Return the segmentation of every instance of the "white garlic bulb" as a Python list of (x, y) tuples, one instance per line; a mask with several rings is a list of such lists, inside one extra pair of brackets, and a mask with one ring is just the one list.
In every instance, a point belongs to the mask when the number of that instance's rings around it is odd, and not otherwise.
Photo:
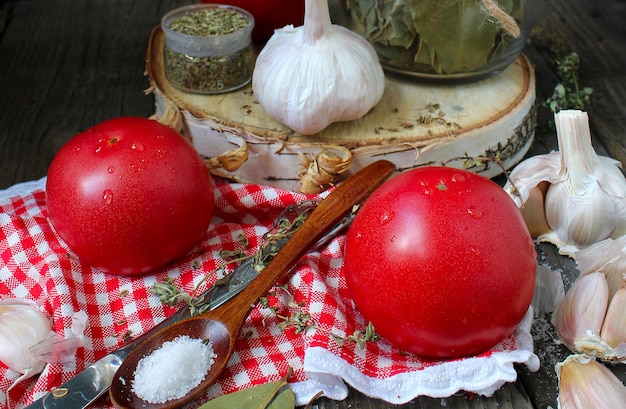
[(504, 187), (521, 209), (529, 228), (539, 240), (553, 243), (559, 247), (559, 252), (573, 257), (575, 252), (607, 238), (616, 238), (626, 233), (626, 179), (622, 173), (619, 162), (608, 157), (597, 155), (591, 144), (591, 137), (587, 113), (576, 110), (564, 110), (555, 115), (559, 151), (529, 158), (515, 167), (511, 173), (509, 181)]
[(304, 22), (300, 27), (289, 26), (276, 30), (258, 56), (252, 78), (252, 85), (256, 98), (271, 118), (304, 135), (316, 134), (334, 122), (354, 120), (363, 116), (381, 100), (384, 91), (385, 83), (384, 73), (373, 48), (364, 38), (344, 27), (331, 23), (327, 0), (306, 0)]

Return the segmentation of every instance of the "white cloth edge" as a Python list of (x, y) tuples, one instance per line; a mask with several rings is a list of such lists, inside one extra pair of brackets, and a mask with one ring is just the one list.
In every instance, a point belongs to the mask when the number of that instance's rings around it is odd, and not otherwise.
[(20, 196), (31, 193), (38, 189), (44, 189), (47, 177), (43, 177), (37, 180), (19, 183), (11, 186), (10, 187), (0, 191), (0, 200), (5, 200), (16, 196)]
[[(533, 351), (533, 341), (530, 333), (533, 317), (532, 307), (527, 312), (515, 333), (516, 350), (509, 352), (495, 352), (489, 357), (468, 358), (458, 361), (454, 361), (413, 372), (402, 373), (383, 379), (366, 376), (342, 359), (322, 347), (312, 347), (305, 350), (304, 368), (308, 377), (336, 389), (343, 385), (344, 381), (369, 397), (381, 399), (393, 404), (404, 404), (419, 396), (429, 396), (435, 398), (448, 397), (460, 391), (472, 392), (486, 396), (491, 396), (505, 383), (517, 380), (517, 373), (514, 367), (514, 363), (523, 363), (533, 372), (539, 369), (539, 359)], [(302, 400), (307, 401), (303, 395)]]

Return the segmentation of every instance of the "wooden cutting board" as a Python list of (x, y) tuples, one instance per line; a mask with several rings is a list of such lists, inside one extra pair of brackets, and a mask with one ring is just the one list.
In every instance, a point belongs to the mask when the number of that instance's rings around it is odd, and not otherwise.
[[(474, 83), (454, 84), (420, 81), (387, 75), (384, 97), (368, 114), (358, 120), (332, 124), (321, 132), (311, 136), (301, 135), (270, 118), (255, 98), (251, 85), (226, 94), (204, 95), (185, 93), (168, 82), (163, 70), (163, 49), (164, 35), (159, 26), (151, 34), (147, 52), (147, 71), (156, 102), (156, 118), (182, 130), (201, 154), (207, 157), (207, 164), (213, 173), (237, 181), (277, 186), (290, 190), (314, 193), (382, 157), (395, 163), (399, 172), (426, 164), (438, 164), (453, 158), (482, 156), (499, 158), (507, 169), (521, 160), (533, 140), (536, 123), (534, 69), (523, 54), (514, 63), (498, 75)], [(502, 172), (500, 166), (491, 163), (470, 168), (491, 178)], [(464, 167), (463, 160), (454, 160), (449, 166)]]

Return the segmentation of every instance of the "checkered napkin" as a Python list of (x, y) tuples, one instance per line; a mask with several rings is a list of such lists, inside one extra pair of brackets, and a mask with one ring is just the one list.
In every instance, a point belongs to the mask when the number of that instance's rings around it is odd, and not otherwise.
[[(155, 282), (171, 277), (177, 286), (187, 292), (206, 289), (217, 279), (224, 264), (219, 251), (240, 249), (242, 233), (248, 240), (248, 253), (254, 253), (260, 244), (262, 235), (270, 229), (284, 208), (312, 198), (301, 194), (263, 186), (217, 181), (215, 214), (202, 242), (183, 258), (148, 275), (130, 277), (109, 275), (82, 264), (54, 232), (49, 223), (45, 202), (45, 179), (12, 187), (0, 193), (0, 296), (41, 301), (43, 311), (50, 319), (56, 332), (64, 337), (71, 336), (72, 315), (83, 310), (88, 316), (84, 346), (78, 349), (74, 361), (68, 365), (48, 364), (40, 375), (21, 382), (6, 394), (8, 388), (19, 375), (0, 363), (0, 408), (6, 408), (9, 397), (13, 408), (32, 402), (124, 343), (125, 337), (143, 333), (174, 312), (175, 308), (164, 306), (150, 290)], [(365, 328), (366, 323), (355, 309), (347, 290), (342, 268), (344, 236), (338, 236), (324, 247), (305, 256), (291, 275), (268, 296), (269, 303), (283, 314), (289, 313), (289, 302), (295, 300), (320, 328), (299, 332), (293, 327), (279, 328), (280, 321), (269, 308), (258, 305), (252, 311), (239, 336), (234, 354), (220, 380), (194, 403), (198, 405), (212, 397), (280, 379), (292, 368), (291, 384), (299, 405), (306, 403), (320, 390), (329, 398), (340, 400), (347, 396), (347, 383), (366, 394), (394, 403), (404, 403), (420, 395), (447, 397), (461, 389), (489, 396), (503, 384), (517, 379), (513, 363), (524, 363), (532, 371), (540, 366), (530, 337), (531, 310), (515, 333), (488, 352), (476, 357), (449, 361), (426, 360), (404, 354), (383, 341), (369, 342), (362, 348), (352, 342), (337, 343), (329, 333), (344, 337)], [(95, 407), (112, 407), (108, 398), (102, 398)]]

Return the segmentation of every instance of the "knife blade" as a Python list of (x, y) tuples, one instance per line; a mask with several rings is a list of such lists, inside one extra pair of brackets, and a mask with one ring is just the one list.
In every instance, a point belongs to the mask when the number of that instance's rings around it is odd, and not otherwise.
[[(191, 312), (189, 305), (181, 308), (148, 331), (97, 361), (58, 387), (53, 389), (41, 398), (27, 406), (23, 409), (85, 409), (108, 391), (109, 387), (116, 372), (130, 351), (153, 333), (190, 316)], [(216, 282), (214, 285), (198, 296), (204, 303), (208, 303), (210, 310), (216, 309), (232, 298), (247, 286), (259, 274), (260, 270), (255, 269), (255, 258), (248, 258), (237, 266), (232, 272)], [(349, 225), (356, 214), (354, 210), (318, 241), (311, 251), (317, 250), (325, 245)], [(266, 262), (289, 240), (290, 234), (274, 241), (266, 254), (261, 255)]]

